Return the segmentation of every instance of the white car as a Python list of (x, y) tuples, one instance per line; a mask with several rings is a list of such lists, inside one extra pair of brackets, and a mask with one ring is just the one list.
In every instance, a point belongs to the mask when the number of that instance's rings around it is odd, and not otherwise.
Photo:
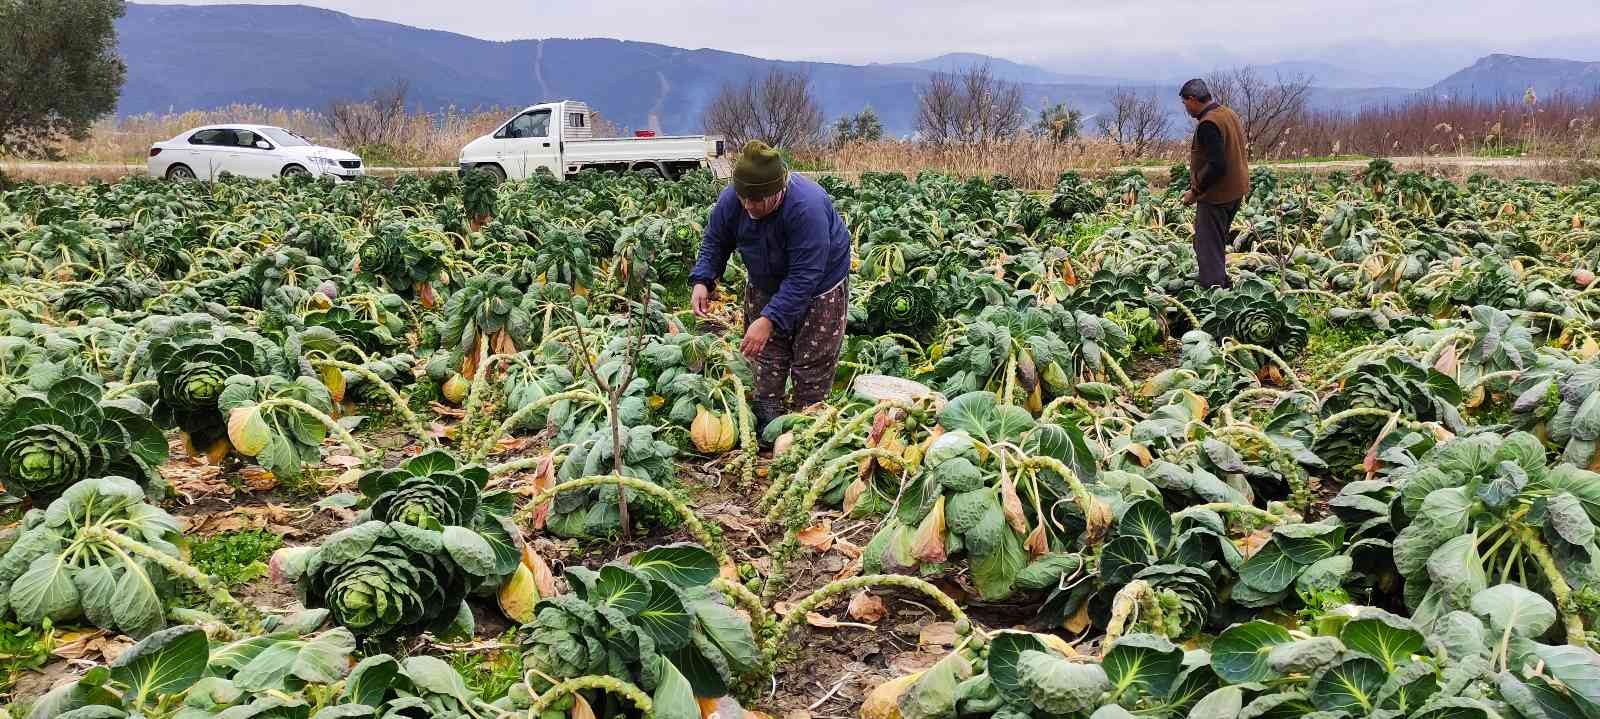
[(329, 176), (342, 180), (351, 180), (365, 173), (360, 157), (349, 152), (317, 145), (304, 137), (279, 127), (247, 124), (205, 126), (189, 130), (171, 139), (152, 144), (147, 163), (150, 176), (175, 180), (214, 179), (224, 172), (243, 177), (262, 178), (297, 175)]

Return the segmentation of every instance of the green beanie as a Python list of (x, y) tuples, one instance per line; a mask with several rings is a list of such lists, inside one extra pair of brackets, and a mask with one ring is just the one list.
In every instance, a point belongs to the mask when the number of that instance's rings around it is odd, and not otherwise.
[(760, 140), (752, 140), (744, 146), (733, 169), (733, 184), (737, 195), (747, 199), (762, 199), (773, 195), (785, 188), (788, 172), (780, 153)]

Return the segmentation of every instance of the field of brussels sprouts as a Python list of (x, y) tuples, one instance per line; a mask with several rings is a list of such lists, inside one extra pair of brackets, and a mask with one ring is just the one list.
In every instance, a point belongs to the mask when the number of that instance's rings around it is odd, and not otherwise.
[(1019, 191), (1006, 180), (867, 174), (854, 184), (822, 178), (855, 238), (849, 335), (831, 399), (755, 429), (739, 304), (722, 298), (705, 321), (689, 313), (686, 280), (718, 182), (706, 174), (673, 181), (603, 175), (498, 185), (481, 175), (327, 184), (306, 180), (17, 186), (0, 197), (0, 719), (489, 719), (704, 718), (1033, 719), (1156, 717), (1600, 718), (1600, 181), (1574, 186), (1473, 177), (1462, 185), (1376, 161), (1359, 174), (1317, 179), (1256, 170), (1230, 249), (1231, 289), (1197, 288), (1182, 167), (1160, 188), (1136, 173), (1092, 180), (1065, 172), (1051, 194)]

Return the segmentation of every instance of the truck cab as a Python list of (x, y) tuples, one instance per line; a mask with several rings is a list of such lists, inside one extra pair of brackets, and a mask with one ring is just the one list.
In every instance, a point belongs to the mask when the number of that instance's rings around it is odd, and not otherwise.
[(646, 172), (665, 178), (674, 178), (689, 170), (708, 166), (721, 177), (728, 174), (725, 142), (719, 137), (695, 136), (594, 138), (590, 124), (591, 114), (586, 104), (571, 100), (530, 106), (510, 117), (492, 133), (476, 138), (462, 149), (459, 160), (460, 171), (485, 170), (501, 179), (521, 180), (545, 171), (560, 180), (586, 169)]

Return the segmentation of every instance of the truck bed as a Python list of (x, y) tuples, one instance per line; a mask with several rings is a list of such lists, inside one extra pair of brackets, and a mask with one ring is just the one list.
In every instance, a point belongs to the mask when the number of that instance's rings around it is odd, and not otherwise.
[(651, 161), (700, 161), (706, 158), (711, 148), (708, 140), (703, 136), (667, 136), (643, 138), (602, 138), (583, 140), (572, 140), (565, 143), (564, 158), (568, 164), (581, 163), (605, 163)]

